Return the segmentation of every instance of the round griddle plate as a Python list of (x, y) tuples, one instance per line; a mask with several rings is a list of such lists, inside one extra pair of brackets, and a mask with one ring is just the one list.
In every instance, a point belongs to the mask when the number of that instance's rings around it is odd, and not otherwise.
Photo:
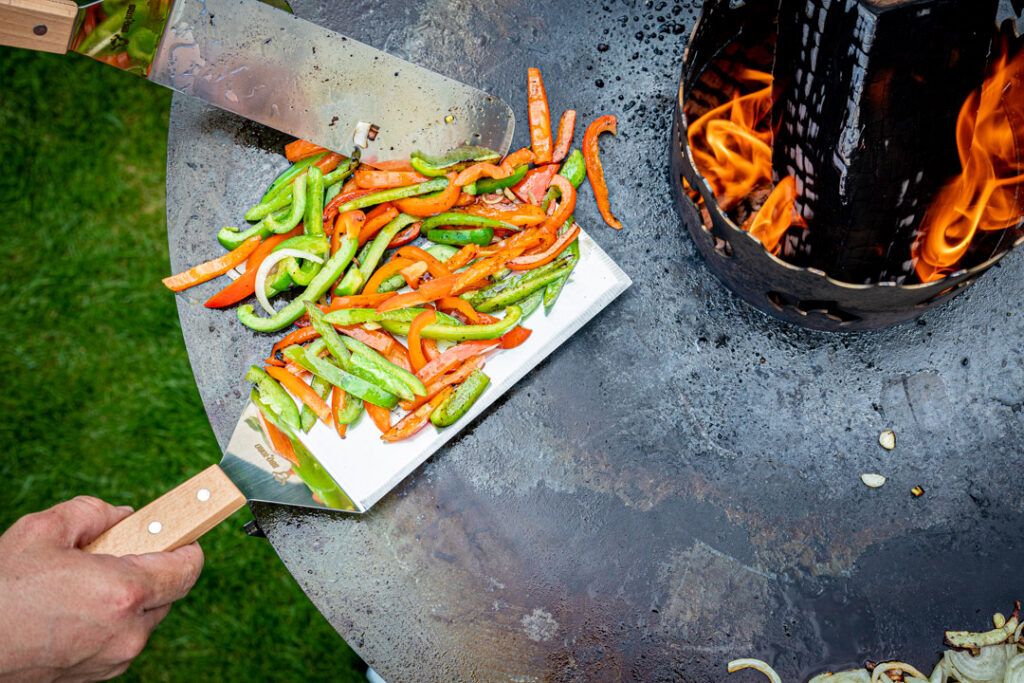
[[(602, 225), (589, 189), (582, 190), (577, 218), (635, 281), (631, 288), (365, 517), (255, 504), (258, 520), (293, 575), (342, 636), (388, 680), (576, 679), (721, 680), (727, 659), (744, 656), (765, 657), (787, 680), (872, 659), (903, 657), (927, 670), (936, 659), (944, 627), (986, 628), (988, 615), (1021, 597), (1024, 413), (1024, 266), (1016, 253), (951, 304), (896, 329), (842, 336), (802, 330), (768, 318), (724, 291), (696, 252), (673, 208), (668, 175), (669, 130), (682, 53), (699, 5), (433, 1), (419, 7), (397, 2), (293, 3), (299, 15), (502, 96), (518, 113), (517, 143), (526, 144), (526, 67), (542, 68), (554, 116), (576, 107), (581, 129), (599, 113), (618, 114), (621, 134), (601, 138), (613, 207), (626, 228), (619, 233)], [(177, 95), (172, 108), (167, 198), (172, 267), (175, 271), (222, 253), (213, 235), (224, 224), (236, 224), (283, 164), (280, 135)], [(245, 400), (244, 368), (266, 356), (273, 339), (244, 329), (231, 311), (209, 311), (200, 304), (223, 284), (214, 281), (179, 297), (182, 326), (201, 394), (220, 444), (225, 445)], [(867, 471), (888, 476), (885, 487), (869, 490), (858, 478)], [(896, 431), (896, 450), (882, 450), (877, 435), (890, 427)], [(917, 500), (909, 492), (917, 484), (927, 492)]]

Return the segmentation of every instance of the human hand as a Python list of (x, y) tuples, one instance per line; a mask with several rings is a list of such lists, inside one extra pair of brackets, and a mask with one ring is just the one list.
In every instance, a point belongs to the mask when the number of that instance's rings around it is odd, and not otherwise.
[(144, 647), (151, 632), (167, 614), (173, 601), (185, 596), (196, 581), (203, 564), (203, 553), (196, 542), (171, 552), (119, 557), (89, 554), (80, 549), (132, 512), (129, 507), (116, 507), (96, 498), (81, 496), (40, 512), (21, 517), (0, 538), (0, 681), (91, 681), (108, 679), (123, 673)]

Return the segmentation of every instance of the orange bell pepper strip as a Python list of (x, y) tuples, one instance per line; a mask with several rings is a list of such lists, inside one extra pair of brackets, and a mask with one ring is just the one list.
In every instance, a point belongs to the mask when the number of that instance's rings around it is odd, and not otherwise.
[(472, 195), (461, 193), (458, 199), (454, 205), (454, 207), (462, 207), (472, 205), (478, 202), (478, 198), (476, 195)]
[(449, 182), (447, 187), (435, 196), (427, 196), (413, 197), (393, 202), (400, 211), (409, 215), (420, 217), (426, 217), (445, 212), (452, 208), (461, 195), (461, 186), (454, 182), (457, 176), (456, 172), (446, 174)]
[(546, 92), (540, 71), (536, 68), (528, 68), (528, 82), (529, 122), (532, 150), (537, 164), (551, 163), (553, 148), (549, 106)]
[(298, 459), (294, 452), (290, 439), (277, 427), (266, 420), (261, 411), (257, 411), (258, 419), (264, 433), (267, 436), (273, 450), (295, 466), (299, 465)]
[(414, 371), (418, 371), (424, 367), (428, 361), (424, 356), (421, 339), (421, 332), (424, 327), (435, 323), (437, 318), (436, 313), (433, 309), (428, 309), (417, 315), (410, 325), (407, 339), (410, 361)]
[(565, 177), (556, 175), (552, 179), (550, 185), (558, 188), (561, 193), (561, 198), (556, 208), (539, 228), (551, 232), (557, 231), (572, 215), (577, 201), (577, 192), (572, 183)]
[(471, 184), (484, 177), (495, 179), (506, 178), (509, 174), (501, 167), (492, 163), (481, 162), (473, 165), (465, 169), (459, 173), (454, 182), (460, 187)]
[(359, 168), (353, 175), (357, 186), (364, 189), (382, 189), (398, 187), (416, 184), (427, 181), (431, 179), (416, 172), (375, 170), (368, 168)]
[(368, 330), (358, 325), (352, 326), (340, 326), (335, 328), (340, 332), (369, 346), (375, 350), (386, 356), (390, 353), (393, 346), (398, 345), (391, 337), (376, 330)]
[(325, 423), (330, 424), (332, 418), (330, 407), (310, 386), (286, 369), (274, 366), (264, 366), (265, 371), (276, 380), (287, 390), (307, 406)]
[(297, 344), (303, 344), (313, 340), (320, 336), (318, 332), (311, 326), (307, 326), (292, 331), (275, 344), (272, 349), (271, 358), (275, 358), (278, 352), (290, 346)]
[(361, 211), (355, 210), (353, 211), (348, 211), (343, 214), (339, 215), (335, 223), (335, 227), (331, 235), (331, 255), (333, 256), (340, 248), (342, 236), (352, 238), (360, 234), (367, 221), (367, 216)]
[(330, 304), (323, 312), (328, 313), (337, 310), (349, 308), (373, 308), (392, 296), (391, 292), (375, 294), (360, 294), (333, 298)]
[(412, 373), (412, 368), (409, 357), (408, 351), (405, 346), (392, 338), (393, 343), (388, 352), (384, 354), (387, 359), (394, 364)]
[(399, 258), (395, 258), (380, 266), (367, 282), (361, 294), (376, 294), (379, 287), (387, 280), (394, 275), (398, 273), (404, 268), (415, 263), (411, 259)]
[(366, 401), (363, 402), (367, 413), (381, 433), (385, 434), (389, 432), (391, 428), (391, 414), (389, 410)]
[(437, 307), (441, 310), (445, 312), (453, 311), (458, 313), (471, 323), (475, 324), (479, 324), (480, 320), (480, 315), (472, 306), (468, 301), (459, 297), (443, 297), (437, 300)]
[(345, 157), (343, 155), (333, 152), (332, 152), (312, 165), (320, 169), (322, 173), (326, 174), (334, 170)]
[(459, 276), (455, 274), (445, 277), (432, 279), (421, 284), (418, 290), (394, 295), (376, 307), (377, 312), (382, 313), (387, 311), (420, 306), (452, 294), (456, 280)]
[(398, 256), (425, 262), (432, 276), (436, 278), (451, 275), (451, 270), (439, 261), (427, 251), (419, 247), (410, 245), (399, 248), (397, 252)]
[(385, 171), (401, 171), (405, 172), (414, 171), (414, 169), (408, 160), (397, 159), (395, 160), (379, 161), (365, 164), (378, 170)]
[(399, 405), (403, 410), (413, 411), (434, 397), (446, 387), (463, 382), (474, 370), (481, 369), (484, 365), (484, 359), (478, 356), (462, 362), (455, 372), (441, 375), (437, 379), (426, 386), (426, 396), (418, 396), (412, 401), (402, 400)]
[(550, 262), (559, 256), (579, 234), (580, 229), (578, 224), (574, 224), (571, 228), (557, 238), (552, 245), (542, 252), (535, 254), (527, 254), (507, 261), (505, 265), (512, 270), (529, 270), (543, 265)]
[(553, 163), (531, 169), (526, 175), (522, 181), (511, 188), (512, 192), (523, 202), (533, 205), (540, 205), (547, 189), (558, 170), (558, 165)]
[(516, 326), (500, 338), (502, 349), (511, 349), (520, 345), (526, 341), (532, 333), (532, 330), (520, 326)]
[(558, 132), (552, 157), (552, 163), (560, 162), (568, 155), (574, 135), (576, 116), (576, 110), (567, 110), (563, 114), (560, 120)]
[(257, 234), (246, 240), (234, 250), (215, 259), (198, 265), (186, 271), (165, 278), (161, 281), (172, 291), (179, 292), (224, 274), (245, 261), (257, 248), (261, 240)]
[(366, 221), (363, 225), (358, 235), (358, 241), (360, 246), (364, 244), (371, 239), (389, 222), (399, 215), (399, 211), (390, 203), (384, 203), (376, 207), (366, 214)]
[(452, 271), (458, 270), (467, 264), (475, 258), (479, 251), (479, 245), (470, 244), (463, 247), (455, 254), (445, 261), (445, 267)]
[(407, 228), (396, 235), (388, 245), (388, 248), (396, 248), (407, 244), (419, 237), (422, 221), (420, 221), (411, 225)]
[(442, 375), (466, 360), (482, 354), (500, 345), (500, 339), (478, 340), (462, 342), (446, 350), (436, 359), (429, 363), (416, 373), (417, 377), (427, 385), (434, 381)]
[(335, 429), (340, 437), (344, 439), (347, 429), (347, 424), (340, 423), (337, 419), (339, 412), (345, 409), (347, 400), (357, 400), (348, 397), (344, 391), (339, 387), (333, 387), (331, 402), (331, 408)]
[(259, 266), (278, 244), (290, 237), (301, 233), (301, 227), (288, 233), (273, 235), (262, 241), (246, 262), (246, 271), (223, 289), (205, 302), (205, 308), (221, 308), (238, 302), (253, 294), (255, 290), (255, 280)]
[(413, 264), (402, 269), (400, 271), (408, 286), (414, 290), (419, 288), (420, 278), (429, 271), (427, 264), (421, 261), (415, 261)]
[(440, 355), (440, 351), (435, 340), (427, 338), (421, 340), (424, 355), (428, 362), (436, 358)]
[(288, 160), (293, 163), (298, 161), (328, 150), (318, 145), (304, 140), (299, 139), (292, 142), (285, 146), (285, 155)]
[(382, 439), (388, 442), (396, 442), (410, 437), (421, 430), (429, 421), (430, 414), (452, 393), (453, 388), (449, 386), (428, 402), (402, 418), (395, 426), (383, 434)]
[(608, 191), (599, 154), (598, 140), (599, 134), (606, 131), (617, 135), (617, 118), (613, 115), (606, 115), (600, 117), (590, 124), (585, 131), (582, 149), (586, 165), (586, 172), (602, 217), (608, 225), (616, 229), (621, 229), (622, 225), (611, 212)]
[(535, 159), (534, 153), (528, 148), (521, 148), (507, 155), (500, 165), (506, 172), (506, 176), (511, 175), (516, 167), (526, 164), (534, 163)]
[(515, 205), (511, 204), (497, 204), (493, 205), (478, 204), (463, 208), (455, 212), (497, 219), (519, 227), (524, 227), (542, 224), (547, 216), (540, 207), (530, 204)]

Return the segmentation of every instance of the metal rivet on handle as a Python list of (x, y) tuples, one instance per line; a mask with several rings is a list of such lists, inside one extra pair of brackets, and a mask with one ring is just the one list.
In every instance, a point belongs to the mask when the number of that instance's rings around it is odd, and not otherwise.
[(199, 501), (204, 502), (208, 501), (211, 496), (210, 490), (203, 488), (198, 490), (196, 496)]
[(48, 30), (47, 25), (40, 24), (33, 27), (33, 33), (38, 36), (42, 36), (46, 34)]
[(156, 535), (162, 531), (162, 526), (161, 522), (157, 521), (153, 521), (148, 525), (148, 529), (149, 533)]

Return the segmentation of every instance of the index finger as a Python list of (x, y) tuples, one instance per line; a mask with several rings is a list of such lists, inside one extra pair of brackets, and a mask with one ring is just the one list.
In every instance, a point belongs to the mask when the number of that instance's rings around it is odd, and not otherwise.
[(167, 605), (185, 596), (197, 581), (204, 562), (203, 553), (198, 543), (194, 542), (170, 552), (158, 552), (139, 555), (124, 556), (121, 560), (131, 565), (140, 576), (140, 580), (146, 588), (146, 594), (141, 607), (148, 610)]

